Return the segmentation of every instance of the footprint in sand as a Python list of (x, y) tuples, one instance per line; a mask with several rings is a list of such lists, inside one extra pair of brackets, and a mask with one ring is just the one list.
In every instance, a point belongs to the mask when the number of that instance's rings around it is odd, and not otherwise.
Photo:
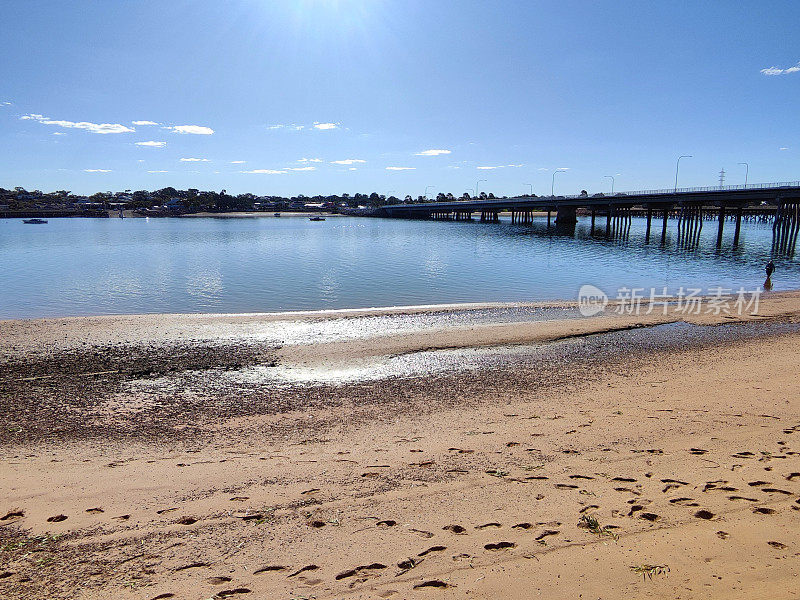
[(644, 512), (639, 515), (639, 518), (652, 522), (654, 522), (660, 519), (660, 516), (654, 513)]
[(312, 571), (318, 570), (320, 568), (315, 564), (311, 564), (303, 567), (294, 572), (287, 576), (288, 578), (294, 577), (302, 573)]
[(236, 589), (225, 590), (219, 591), (215, 596), (215, 598), (225, 598), (236, 595), (245, 594), (251, 593), (251, 590), (247, 588), (234, 588)]
[(696, 448), (690, 448), (689, 452), (693, 455), (702, 455), (707, 453), (708, 451), (704, 449)]
[(571, 484), (558, 483), (553, 486), (557, 489), (577, 489), (579, 486)]
[(419, 535), (425, 538), (429, 538), (433, 537), (433, 533), (428, 531), (411, 528), (408, 530)]
[(347, 578), (367, 572), (377, 570), (382, 570), (387, 568), (387, 566), (380, 563), (371, 563), (373, 564), (360, 566), (340, 573), (335, 576), (335, 580), (339, 580)]
[(95, 508), (90, 508), (85, 511), (86, 513), (95, 514), (99, 513), (103, 513), (105, 511), (100, 507), (93, 507)]
[(791, 492), (786, 490), (775, 488), (762, 488), (761, 492), (762, 491), (766, 493), (776, 493), (786, 495), (790, 495), (793, 493)]
[(20, 510), (12, 510), (2, 517), (0, 517), (0, 521), (5, 521), (16, 520), (24, 517), (24, 511)]
[(755, 498), (751, 498), (742, 496), (734, 495), (730, 495), (732, 496), (728, 496), (728, 499), (732, 501), (737, 501), (741, 500), (749, 502), (758, 502), (759, 500)]
[(199, 568), (206, 567), (210, 566), (210, 563), (202, 562), (197, 561), (180, 567), (177, 567), (175, 570), (176, 572), (194, 568)]
[(774, 514), (776, 511), (773, 509), (765, 507), (755, 507), (753, 510), (754, 513), (768, 515)]
[(177, 524), (186, 525), (192, 525), (196, 523), (197, 519), (194, 518), (189, 516), (186, 516), (182, 517), (176, 521)]
[(598, 505), (587, 505), (580, 509), (579, 513), (584, 513), (590, 510), (595, 510), (600, 508), (600, 506)]
[(220, 585), (231, 581), (231, 577), (221, 576), (214, 576), (206, 578), (206, 582), (215, 585)]
[(165, 600), (171, 598), (172, 598), (176, 595), (172, 593), (164, 593), (153, 597), (149, 600)]
[(800, 478), (800, 473), (796, 472), (792, 472), (784, 478), (789, 481), (793, 481), (796, 479)]
[(430, 580), (419, 583), (413, 586), (413, 589), (430, 588), (446, 588), (450, 587), (448, 584), (440, 580)]
[(556, 535), (560, 533), (560, 531), (556, 530), (545, 530), (537, 536), (536, 536), (535, 540), (537, 541), (541, 541), (542, 540), (546, 537)]
[(55, 515), (47, 518), (47, 522), (61, 522), (67, 520), (68, 516), (61, 514), (57, 515)]
[(611, 479), (611, 481), (622, 482), (626, 482), (630, 483), (638, 481), (634, 478), (620, 477), (615, 477)]
[(487, 528), (499, 528), (503, 526), (499, 523), (495, 522), (490, 522), (488, 523), (476, 526), (475, 529), (481, 530)]
[(593, 477), (584, 475), (576, 474), (574, 475), (570, 475), (569, 478), (571, 479), (592, 480), (595, 478)]
[(786, 549), (787, 547), (786, 545), (780, 542), (774, 541), (768, 541), (767, 544), (774, 548), (779, 549)]
[(771, 484), (770, 483), (770, 482), (759, 480), (754, 481), (748, 482), (748, 486), (754, 487), (758, 487)]
[(447, 525), (442, 528), (444, 530), (452, 532), (452, 533), (462, 535), (466, 533), (466, 528), (460, 525), (456, 524), (450, 524), (452, 525)]
[(724, 531), (720, 530), (721, 531), (717, 531), (716, 534), (720, 539), (727, 539), (730, 535), (730, 534)]
[(433, 546), (417, 554), (418, 557), (422, 557), (434, 552), (441, 552), (447, 549), (446, 546), (442, 546), (438, 545), (437, 546)]
[(157, 510), (156, 513), (160, 515), (160, 514), (164, 514), (170, 512), (178, 510), (177, 506), (165, 509)]
[(236, 496), (229, 499), (231, 500), (229, 501), (242, 502), (246, 501), (250, 498), (246, 496)]
[(528, 530), (532, 528), (533, 526), (531, 523), (527, 522), (524, 522), (513, 525), (512, 528), (517, 529)]
[(703, 509), (698, 511), (694, 513), (694, 516), (701, 519), (708, 520), (712, 519), (715, 515), (711, 512)]
[(397, 522), (393, 520), (383, 520), (378, 522), (377, 521), (376, 526), (380, 528), (389, 528), (393, 527), (397, 525)]
[(492, 551), (498, 551), (511, 549), (516, 547), (517, 545), (516, 543), (505, 541), (500, 541), (502, 542), (492, 543), (487, 544), (483, 547), (487, 550)]
[(284, 566), (274, 565), (270, 565), (259, 568), (252, 573), (255, 575), (267, 573), (278, 572), (288, 570), (288, 567)]
[(301, 495), (310, 495), (320, 491), (320, 489), (318, 488), (312, 488), (301, 492)]
[(323, 521), (317, 520), (313, 520), (308, 523), (309, 526), (313, 528), (321, 528), (325, 526), (327, 524)]

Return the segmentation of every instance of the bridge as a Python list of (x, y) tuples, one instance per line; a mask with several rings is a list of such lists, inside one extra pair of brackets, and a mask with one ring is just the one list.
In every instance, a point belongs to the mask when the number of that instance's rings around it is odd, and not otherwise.
[(630, 227), (633, 208), (646, 214), (647, 221), (645, 241), (649, 244), (654, 217), (661, 220), (661, 244), (666, 242), (669, 216), (677, 212), (679, 241), (689, 244), (698, 239), (703, 222), (711, 211), (718, 211), (717, 246), (721, 245), (726, 216), (735, 219), (734, 248), (739, 244), (742, 216), (746, 208), (770, 206), (774, 211), (773, 234), (773, 247), (781, 252), (793, 251), (800, 229), (800, 181), (789, 182), (709, 187), (667, 189), (587, 195), (530, 197), (526, 196), (496, 199), (480, 199), (387, 205), (378, 210), (378, 215), (393, 218), (473, 221), (473, 214), (480, 213), (480, 222), (499, 222), (500, 212), (510, 212), (512, 224), (532, 224), (535, 213), (547, 212), (547, 225), (551, 227), (551, 214), (556, 213), (555, 225), (562, 231), (574, 231), (578, 208), (591, 213), (591, 232), (595, 233), (596, 217), (605, 217), (605, 234), (610, 237)]

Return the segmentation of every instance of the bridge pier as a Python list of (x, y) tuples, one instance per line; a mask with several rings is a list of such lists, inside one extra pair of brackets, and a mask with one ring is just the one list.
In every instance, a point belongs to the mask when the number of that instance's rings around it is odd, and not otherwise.
[(736, 217), (735, 231), (734, 235), (733, 246), (734, 248), (738, 247), (740, 234), (742, 213), (742, 206), (737, 206)]
[(547, 213), (547, 227), (550, 228), (551, 224), (551, 211), (549, 207), (548, 206)]
[(661, 243), (663, 246), (666, 242), (667, 227), (668, 223), (669, 212), (671, 207), (665, 205), (664, 210), (662, 226)]
[(720, 206), (719, 215), (719, 221), (718, 226), (717, 239), (716, 244), (717, 248), (720, 248), (722, 244), (725, 216), (725, 205)]
[(556, 209), (557, 213), (556, 218), (556, 224), (563, 226), (572, 225), (577, 224), (576, 207), (572, 206), (557, 206)]
[(652, 216), (652, 208), (648, 204), (647, 209), (647, 218), (646, 235), (645, 244), (649, 243), (650, 239), (651, 228)]
[(780, 253), (791, 257), (794, 253), (797, 239), (800, 232), (800, 202), (797, 199), (786, 202), (780, 201), (773, 226), (773, 235), (772, 254)]
[(606, 237), (610, 237), (611, 233), (611, 224), (613, 213), (613, 208), (610, 204), (608, 207), (607, 213), (606, 228)]
[(594, 206), (592, 206), (591, 213), (591, 222), (590, 235), (594, 235), (595, 226), (595, 222), (596, 210)]

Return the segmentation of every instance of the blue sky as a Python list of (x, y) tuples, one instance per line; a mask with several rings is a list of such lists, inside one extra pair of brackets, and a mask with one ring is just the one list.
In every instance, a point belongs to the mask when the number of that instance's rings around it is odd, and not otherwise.
[(608, 191), (612, 174), (618, 191), (674, 186), (675, 160), (681, 153), (694, 156), (681, 162), (681, 186), (716, 185), (723, 166), (730, 184), (744, 181), (744, 162), (749, 162), (750, 182), (800, 180), (800, 45), (796, 31), (800, 3), (789, 1), (668, 3), (545, 1), (497, 2), (390, 0), (69, 1), (1, 0), (0, 21), (5, 24), (0, 72), (0, 187), (87, 192), (172, 186), (284, 195), (371, 192), (396, 195), (471, 191), (480, 179), (480, 190), (509, 195), (526, 193), (549, 194), (553, 169), (565, 169), (556, 178), (556, 194)]

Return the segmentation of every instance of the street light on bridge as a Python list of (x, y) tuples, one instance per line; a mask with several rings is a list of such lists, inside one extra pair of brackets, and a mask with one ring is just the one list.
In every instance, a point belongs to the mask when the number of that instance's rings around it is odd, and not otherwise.
[(739, 162), (738, 165), (743, 165), (746, 167), (745, 182), (745, 186), (747, 185), (749, 172), (749, 164), (746, 162)]
[(427, 200), (427, 192), (429, 188), (433, 188), (436, 186), (430, 185), (429, 185), (425, 187), (425, 190), (423, 196), (424, 199)]
[(523, 185), (528, 185), (530, 188), (530, 192), (529, 194), (532, 198), (533, 194), (533, 187), (531, 183), (527, 183)]
[(560, 169), (556, 169), (553, 173), (551, 185), (551, 196), (554, 197), (554, 184), (555, 176), (556, 174), (565, 172), (565, 169), (564, 169), (558, 168)]
[(614, 193), (615, 178), (614, 176), (606, 175), (608, 176), (604, 176), (604, 178), (608, 178), (612, 179), (611, 191), (611, 195), (615, 194)]
[(677, 193), (678, 181), (678, 172), (680, 161), (683, 158), (689, 158), (694, 157), (691, 155), (683, 155), (679, 156), (676, 163), (676, 167), (675, 184), (674, 193)]
[(483, 179), (476, 181), (475, 192), (475, 197), (479, 196), (478, 195), (479, 184), (482, 182), (486, 182), (488, 180), (484, 179)]

